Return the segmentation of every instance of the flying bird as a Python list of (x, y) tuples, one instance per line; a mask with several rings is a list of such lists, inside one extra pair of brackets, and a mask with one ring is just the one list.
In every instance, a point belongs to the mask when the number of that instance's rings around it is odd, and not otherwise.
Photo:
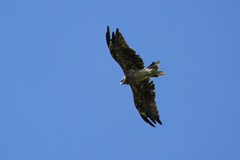
[(158, 70), (160, 61), (152, 62), (148, 67), (144, 68), (144, 64), (142, 59), (136, 53), (133, 49), (129, 47), (119, 30), (117, 27), (116, 33), (112, 32), (112, 39), (110, 39), (110, 33), (109, 26), (107, 26), (106, 39), (107, 44), (111, 54), (114, 59), (121, 67), (124, 73), (124, 76), (119, 84), (127, 84), (131, 87), (133, 95), (135, 105), (140, 115), (144, 121), (148, 123), (154, 128), (157, 121), (162, 126), (158, 112), (155, 100), (155, 93), (154, 91), (155, 87), (152, 80), (150, 83), (150, 77), (157, 77), (161, 75), (166, 75), (162, 70)]

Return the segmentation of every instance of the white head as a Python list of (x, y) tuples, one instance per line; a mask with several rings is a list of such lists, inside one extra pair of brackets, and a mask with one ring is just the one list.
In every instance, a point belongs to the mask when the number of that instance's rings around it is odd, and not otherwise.
[(126, 78), (125, 75), (120, 82), (121, 86), (123, 84), (127, 84), (125, 82)]

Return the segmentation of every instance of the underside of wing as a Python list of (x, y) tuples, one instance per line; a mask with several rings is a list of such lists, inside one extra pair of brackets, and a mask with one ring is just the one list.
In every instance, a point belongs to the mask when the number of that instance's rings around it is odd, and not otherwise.
[(121, 67), (123, 70), (125, 74), (132, 70), (132, 69), (135, 70), (142, 69), (144, 68), (144, 64), (142, 60), (139, 55), (135, 54), (136, 52), (131, 48), (130, 48), (122, 36), (117, 27), (116, 33), (113, 32), (112, 35), (112, 39), (110, 39), (110, 33), (109, 26), (107, 26), (106, 38), (107, 44), (109, 48), (110, 52), (112, 56), (115, 60)]
[(155, 93), (154, 91), (155, 87), (153, 83), (153, 81), (149, 82), (150, 79), (149, 78), (135, 84), (131, 84), (131, 88), (133, 93), (134, 102), (136, 107), (140, 114), (140, 115), (144, 121), (148, 123), (152, 126), (155, 127), (152, 123), (156, 124), (156, 121), (160, 124), (162, 125), (162, 122), (160, 120), (160, 116), (159, 116), (155, 100)]

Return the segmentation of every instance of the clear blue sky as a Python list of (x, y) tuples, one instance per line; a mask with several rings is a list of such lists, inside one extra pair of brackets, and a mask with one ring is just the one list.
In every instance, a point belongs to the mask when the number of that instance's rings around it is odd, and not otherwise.
[[(19, 1), (13, 1), (1, 0), (0, 5), (0, 150), (0, 160), (94, 160), (98, 159), (111, 160), (144, 160), (148, 159), (167, 160), (240, 160), (240, 154), (240, 92), (240, 2), (236, 0), (154, 1), (130, 1), (126, 0), (118, 1), (97, 0), (81, 1), (46, 0), (36, 1), (27, 0)], [(120, 67), (112, 58), (107, 47), (105, 37), (108, 24), (112, 32), (118, 28), (125, 38), (130, 47), (134, 49), (143, 59), (145, 66), (149, 65), (152, 61), (161, 60), (161, 68), (168, 74), (157, 78), (153, 78), (156, 88), (156, 101), (163, 125), (157, 125), (155, 129), (142, 120), (134, 105), (131, 89), (128, 85), (120, 85), (123, 73)]]

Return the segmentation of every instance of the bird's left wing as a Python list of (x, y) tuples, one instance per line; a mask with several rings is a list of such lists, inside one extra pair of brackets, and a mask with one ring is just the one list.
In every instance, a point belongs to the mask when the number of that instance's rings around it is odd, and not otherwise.
[(133, 70), (143, 69), (144, 68), (144, 64), (142, 60), (139, 55), (135, 54), (136, 52), (131, 48), (128, 45), (117, 28), (115, 35), (113, 31), (112, 35), (112, 39), (110, 39), (110, 33), (109, 26), (107, 26), (106, 39), (108, 47), (112, 56), (115, 60), (121, 67), (125, 74), (129, 73), (130, 72)]
[(162, 125), (162, 122), (160, 120), (160, 116), (159, 116), (155, 100), (155, 93), (154, 91), (155, 87), (153, 83), (153, 81), (149, 82), (150, 79), (149, 78), (134, 84), (132, 84), (130, 85), (133, 93), (134, 102), (136, 107), (140, 114), (140, 115), (144, 121), (148, 123), (152, 126), (155, 127), (151, 122), (151, 121), (156, 124), (156, 121), (160, 124)]

